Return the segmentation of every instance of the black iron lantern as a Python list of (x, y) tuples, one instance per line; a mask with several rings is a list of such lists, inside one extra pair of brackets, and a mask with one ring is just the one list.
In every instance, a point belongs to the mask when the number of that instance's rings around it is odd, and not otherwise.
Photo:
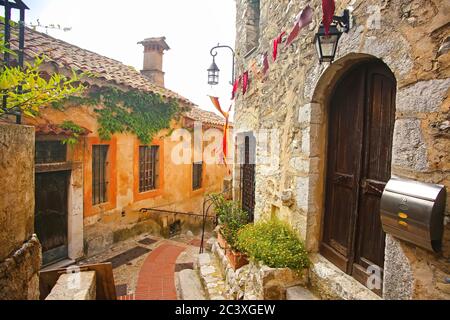
[(215, 57), (213, 57), (213, 61), (211, 65), (208, 69), (208, 84), (213, 85), (217, 85), (219, 82), (219, 74), (220, 70), (215, 62)]
[[(349, 10), (345, 10), (341, 17), (333, 16), (333, 23), (330, 25), (328, 35), (325, 31), (323, 24), (321, 24), (318, 31), (315, 36), (315, 43), (317, 52), (319, 56), (319, 61), (332, 63), (334, 60), (339, 40), (343, 32), (348, 33), (350, 26), (350, 15)], [(341, 31), (339, 27), (344, 30)]]
[(315, 39), (316, 49), (319, 56), (320, 62), (333, 62), (336, 52), (339, 40), (342, 34), (335, 25), (331, 25), (329, 29), (329, 33), (327, 34), (325, 33), (325, 29), (323, 25), (320, 25), (319, 30), (316, 34)]

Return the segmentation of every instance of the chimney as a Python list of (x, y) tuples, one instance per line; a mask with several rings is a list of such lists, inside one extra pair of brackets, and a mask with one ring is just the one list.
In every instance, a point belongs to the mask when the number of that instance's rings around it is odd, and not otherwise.
[(164, 87), (164, 72), (162, 71), (163, 61), (163, 57), (164, 51), (169, 50), (170, 48), (165, 41), (166, 37), (158, 37), (156, 38), (148, 38), (138, 43), (144, 45), (144, 56), (143, 69), (141, 72), (141, 74), (148, 78), (151, 82), (159, 86)]

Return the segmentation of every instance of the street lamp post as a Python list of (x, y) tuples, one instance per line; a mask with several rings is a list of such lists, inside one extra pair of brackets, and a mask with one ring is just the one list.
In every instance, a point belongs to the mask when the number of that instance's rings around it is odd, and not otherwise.
[(208, 84), (213, 85), (217, 85), (219, 82), (219, 74), (220, 70), (215, 62), (215, 57), (218, 55), (217, 50), (223, 48), (228, 49), (231, 51), (232, 55), (232, 79), (231, 83), (232, 85), (235, 81), (235, 52), (230, 46), (217, 44), (219, 45), (212, 48), (210, 52), (211, 56), (213, 57), (213, 61), (211, 65), (208, 69)]

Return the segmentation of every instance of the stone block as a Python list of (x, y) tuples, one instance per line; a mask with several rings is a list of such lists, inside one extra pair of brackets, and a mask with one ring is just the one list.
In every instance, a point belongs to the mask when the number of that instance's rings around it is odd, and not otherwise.
[(408, 114), (425, 113), (438, 112), (443, 102), (447, 95), (450, 85), (450, 78), (445, 79), (436, 79), (418, 82), (410, 86), (400, 89), (397, 94), (397, 101), (396, 106), (397, 112)]
[[(201, 284), (201, 281), (197, 273), (194, 270), (186, 269), (177, 273), (178, 281), (180, 292), (181, 300), (206, 300), (204, 290)], [(211, 289), (213, 284), (208, 284)]]
[(295, 287), (288, 288), (286, 291), (286, 300), (318, 300), (318, 299), (312, 292), (305, 288), (300, 286), (293, 286)]
[(199, 264), (200, 266), (209, 265), (211, 263), (211, 259), (210, 254), (206, 253), (202, 253), (204, 254), (199, 254), (198, 258)]
[(407, 118), (409, 119), (398, 119), (395, 124), (393, 143), (393, 165), (406, 169), (423, 172), (427, 170), (428, 166), (427, 161), (427, 147), (424, 140), (420, 125), (420, 120)]
[(87, 271), (89, 272), (84, 272), (69, 274), (62, 274), (48, 296), (47, 295), (46, 300), (96, 300), (96, 276), (95, 271)]

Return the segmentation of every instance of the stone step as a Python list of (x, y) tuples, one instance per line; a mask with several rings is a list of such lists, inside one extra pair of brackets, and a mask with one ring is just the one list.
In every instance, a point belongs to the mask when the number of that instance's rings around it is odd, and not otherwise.
[(293, 286), (295, 287), (288, 288), (286, 291), (286, 300), (321, 300), (309, 290), (308, 289), (301, 286)]
[(219, 267), (218, 262), (214, 255), (209, 253), (204, 253), (199, 255), (197, 263), (197, 269), (199, 270), (200, 278), (206, 293), (207, 298), (210, 300), (227, 300), (225, 292), (224, 280), (221, 271)]
[(177, 273), (177, 284), (180, 300), (206, 300), (206, 295), (199, 276), (197, 272), (188, 268)]

